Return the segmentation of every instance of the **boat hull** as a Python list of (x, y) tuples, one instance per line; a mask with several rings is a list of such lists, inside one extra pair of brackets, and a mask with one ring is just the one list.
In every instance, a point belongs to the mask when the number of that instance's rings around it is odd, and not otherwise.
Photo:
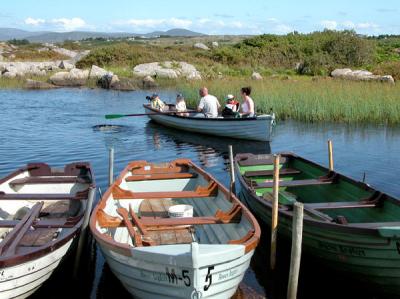
[[(98, 240), (103, 254), (112, 271), (134, 298), (147, 299), (188, 298), (205, 298), (222, 299), (231, 298), (235, 293), (240, 282), (249, 266), (254, 250), (245, 254), (243, 245), (199, 245), (198, 254), (192, 254), (190, 244), (180, 245), (171, 245), (169, 251), (174, 253), (170, 255), (165, 254), (165, 246), (159, 247), (159, 254), (156, 247), (150, 250), (132, 249), (132, 255), (128, 257), (115, 251)], [(228, 246), (233, 248), (227, 251)]]
[[(318, 259), (323, 265), (346, 274), (349, 277), (367, 283), (379, 292), (395, 294), (400, 294), (400, 239), (383, 237), (378, 234), (370, 234), (358, 232), (355, 230), (338, 229), (338, 225), (326, 226), (320, 226), (316, 223), (310, 222), (305, 220), (303, 228), (303, 250), (307, 255)], [(264, 226), (269, 227), (271, 222), (271, 205), (259, 198), (250, 191), (244, 181), (240, 177), (240, 198), (250, 209), (264, 224)], [(279, 212), (279, 222), (278, 235), (290, 242), (292, 231), (292, 218), (286, 214)]]
[(35, 259), (10, 267), (5, 267), (0, 269), (0, 299), (13, 298), (20, 298), (18, 299), (26, 298), (35, 292), (51, 275), (60, 263), (62, 259), (66, 254), (71, 246), (73, 239), (72, 239), (59, 248), (45, 256)]
[(176, 129), (210, 135), (249, 140), (264, 141), (271, 141), (272, 137), (272, 130), (274, 121), (274, 117), (269, 115), (261, 116), (256, 119), (210, 119), (199, 117), (200, 118), (190, 117), (182, 117), (171, 115), (153, 114), (155, 111), (146, 106), (144, 106), (145, 112), (153, 115), (148, 115), (150, 119), (159, 124)]

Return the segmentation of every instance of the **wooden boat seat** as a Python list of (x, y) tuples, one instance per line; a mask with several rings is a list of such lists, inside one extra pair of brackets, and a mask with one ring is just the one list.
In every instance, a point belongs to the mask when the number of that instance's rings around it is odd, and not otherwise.
[(37, 193), (31, 194), (26, 193), (24, 194), (12, 194), (1, 192), (0, 193), (0, 200), (54, 200), (82, 200), (87, 199), (88, 195), (88, 189), (84, 191), (78, 192), (74, 195), (54, 194), (35, 194)]
[(218, 195), (218, 185), (214, 182), (210, 182), (208, 186), (199, 186), (193, 191), (172, 191), (150, 192), (136, 192), (128, 190), (123, 189), (117, 185), (114, 185), (112, 192), (114, 199), (144, 199), (175, 198), (189, 198), (210, 197)]
[[(244, 176), (250, 178), (250, 177), (267, 176), (273, 176), (273, 170), (260, 170), (258, 171), (246, 171), (244, 174)], [(302, 172), (298, 170), (290, 168), (282, 168), (284, 169), (280, 169), (279, 174), (282, 175), (292, 175), (299, 174)]]
[[(240, 166), (249, 166), (268, 165), (272, 165), (274, 160), (273, 161), (274, 157), (272, 156), (268, 158), (255, 158), (258, 156), (254, 156), (254, 157), (241, 160), (237, 161)], [(289, 158), (281, 156), (280, 159), (280, 163), (283, 164), (288, 162), (289, 160)]]
[[(283, 180), (279, 182), (279, 187), (293, 187), (310, 186), (323, 185), (332, 184), (334, 180), (330, 179), (306, 179), (302, 180), (289, 180), (287, 181)], [(273, 181), (267, 181), (269, 182), (257, 183), (254, 187), (255, 189), (268, 188), (272, 188), (273, 186)]]
[(55, 202), (50, 204), (44, 207), (41, 212), (40, 216), (42, 217), (51, 218), (55, 218), (72, 217), (77, 215), (81, 209), (82, 205), (80, 201), (57, 201)]
[(17, 179), (15, 179), (9, 182), (9, 185), (12, 186), (22, 185), (29, 184), (51, 184), (72, 183), (79, 183), (83, 184), (91, 182), (80, 177), (74, 177), (76, 176), (72, 177), (28, 177)]
[(358, 208), (372, 208), (377, 206), (377, 203), (373, 202), (358, 201), (356, 202), (332, 202), (318, 203), (314, 203), (304, 204), (304, 207), (306, 207), (310, 209), (320, 210), (337, 209)]
[(161, 180), (176, 179), (180, 179), (197, 178), (198, 174), (197, 173), (181, 172), (182, 173), (177, 172), (178, 173), (159, 173), (155, 174), (135, 175), (129, 176), (125, 178), (125, 182), (130, 182), (148, 180)]
[(19, 246), (27, 247), (42, 246), (46, 244), (56, 238), (58, 234), (58, 228), (36, 228), (33, 230), (28, 230), (24, 235), (21, 240), (19, 244)]

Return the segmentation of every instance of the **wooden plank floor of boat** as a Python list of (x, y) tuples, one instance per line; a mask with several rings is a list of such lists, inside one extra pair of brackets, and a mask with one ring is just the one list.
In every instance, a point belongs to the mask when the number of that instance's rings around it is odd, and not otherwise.
[[(192, 243), (192, 237), (190, 227), (185, 226), (171, 229), (155, 230), (149, 230), (148, 235), (155, 243), (155, 245), (164, 245), (177, 244)], [(143, 200), (139, 208), (140, 215), (142, 216), (158, 218), (168, 218), (168, 208), (173, 205), (177, 204), (172, 200), (158, 199), (153, 199), (149, 200)]]

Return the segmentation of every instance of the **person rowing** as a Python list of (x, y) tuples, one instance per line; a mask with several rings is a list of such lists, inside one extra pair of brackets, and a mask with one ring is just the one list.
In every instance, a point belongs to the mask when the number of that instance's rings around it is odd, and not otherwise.
[(221, 106), (216, 97), (208, 93), (208, 89), (206, 87), (202, 87), (199, 91), (199, 95), (201, 96), (200, 102), (197, 108), (197, 112), (202, 112), (205, 116), (207, 118), (217, 118), (218, 116), (218, 110), (219, 110)]
[(151, 107), (158, 110), (163, 111), (166, 106), (166, 104), (162, 101), (157, 93), (155, 93), (148, 99), (150, 99)]

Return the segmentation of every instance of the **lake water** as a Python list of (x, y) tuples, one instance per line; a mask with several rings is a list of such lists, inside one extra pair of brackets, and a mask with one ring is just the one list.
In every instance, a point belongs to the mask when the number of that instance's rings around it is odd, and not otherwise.
[[(108, 148), (115, 147), (115, 174), (119, 173), (128, 162), (134, 160), (167, 161), (182, 157), (189, 158), (209, 171), (225, 184), (229, 183), (229, 175), (227, 171), (227, 145), (233, 144), (235, 152), (266, 152), (291, 151), (322, 164), (327, 165), (327, 140), (332, 138), (334, 146), (334, 160), (336, 170), (359, 180), (365, 175), (367, 182), (381, 190), (400, 197), (399, 179), (400, 175), (400, 128), (381, 126), (353, 126), (338, 124), (305, 124), (291, 121), (278, 123), (271, 144), (230, 140), (186, 133), (164, 128), (150, 122), (146, 117), (124, 118), (108, 121), (104, 119), (104, 114), (119, 113), (141, 113), (146, 93), (141, 91), (124, 93), (111, 91), (83, 89), (60, 89), (47, 91), (0, 90), (0, 177), (29, 162), (40, 161), (59, 166), (75, 161), (90, 161), (94, 169), (97, 184), (104, 192), (107, 187)], [(33, 297), (38, 298), (130, 298), (105, 264), (102, 255), (91, 242), (87, 249), (80, 269), (81, 279), (73, 284), (71, 277), (71, 261), (55, 274)], [(284, 244), (278, 249), (280, 270), (273, 274), (266, 271), (268, 257), (265, 247), (269, 246), (263, 242), (257, 252), (241, 288), (241, 298), (286, 298), (285, 283), (289, 254)], [(332, 298), (363, 295), (363, 298), (381, 298), (371, 293), (363, 294), (361, 286), (345, 280), (310, 262), (304, 261), (302, 265), (299, 298)], [(162, 99), (173, 101), (174, 92), (160, 92)], [(95, 127), (104, 124), (117, 126), (106, 130)], [(323, 297), (316, 289), (324, 289)]]

